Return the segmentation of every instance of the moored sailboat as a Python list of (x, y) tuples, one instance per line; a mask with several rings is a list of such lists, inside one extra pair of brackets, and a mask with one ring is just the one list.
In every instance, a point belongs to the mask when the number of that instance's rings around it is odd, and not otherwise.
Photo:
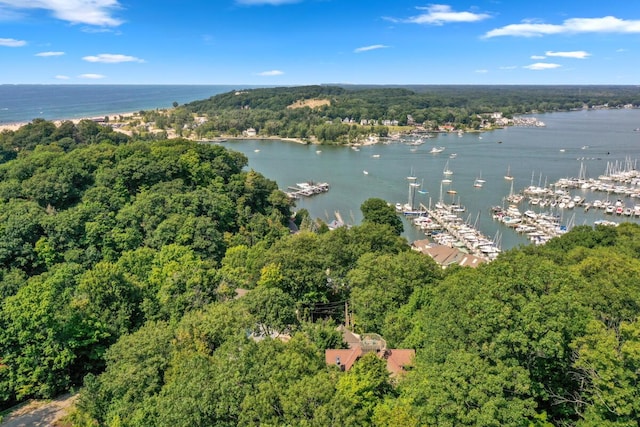
[(512, 180), (514, 179), (512, 175), (511, 174), (510, 170), (510, 166), (509, 164), (506, 175), (504, 177), (505, 180)]

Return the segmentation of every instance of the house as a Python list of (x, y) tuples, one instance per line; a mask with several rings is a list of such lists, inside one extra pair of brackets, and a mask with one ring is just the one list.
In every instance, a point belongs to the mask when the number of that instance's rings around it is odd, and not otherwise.
[(244, 136), (249, 137), (255, 137), (257, 134), (256, 130), (253, 128), (248, 128), (248, 129), (244, 131)]
[(412, 364), (415, 356), (415, 350), (411, 349), (386, 349), (386, 342), (380, 335), (373, 333), (368, 333), (360, 336), (341, 326), (339, 329), (343, 334), (343, 341), (350, 347), (346, 349), (329, 349), (325, 350), (325, 361), (327, 365), (335, 365), (344, 371), (348, 371), (359, 358), (368, 353), (374, 353), (380, 358), (386, 360), (387, 366), (387, 370), (393, 375), (399, 375), (407, 371)]
[(454, 247), (433, 244), (427, 240), (420, 240), (412, 242), (412, 249), (432, 257), (434, 261), (444, 268), (454, 264), (462, 266), (476, 267), (486, 261), (483, 259), (464, 252)]

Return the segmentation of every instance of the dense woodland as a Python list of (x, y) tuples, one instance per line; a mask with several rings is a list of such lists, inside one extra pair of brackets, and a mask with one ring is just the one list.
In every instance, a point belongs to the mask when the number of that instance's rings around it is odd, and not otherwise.
[[(38, 119), (19, 130), (0, 133), (0, 311), (0, 403), (5, 408), (29, 398), (49, 398), (70, 390), (81, 390), (77, 408), (67, 421), (78, 426), (635, 426), (640, 421), (640, 226), (629, 223), (614, 227), (579, 227), (541, 247), (519, 247), (476, 269), (458, 267), (443, 270), (430, 258), (410, 249), (394, 210), (377, 198), (362, 204), (363, 224), (331, 231), (301, 210), (291, 219), (292, 204), (272, 181), (249, 169), (242, 153), (180, 139), (139, 142), (88, 121), (60, 126)], [(416, 349), (413, 370), (392, 378), (379, 358), (365, 355), (347, 372), (325, 365), (324, 349), (344, 347), (336, 326), (344, 321), (345, 301), (352, 313), (355, 331), (381, 333), (390, 347)], [(301, 232), (291, 234), (289, 223), (293, 220)], [(236, 298), (237, 288), (248, 289), (246, 296)]]
[[(369, 135), (387, 136), (390, 127), (381, 125), (383, 120), (397, 120), (400, 125), (407, 125), (410, 116), (415, 124), (424, 124), (427, 130), (434, 130), (443, 125), (450, 124), (460, 129), (480, 129), (483, 119), (478, 116), (500, 111), (506, 117), (524, 113), (561, 111), (606, 105), (613, 108), (629, 105), (640, 105), (640, 89), (630, 86), (408, 86), (404, 87), (348, 86), (301, 86), (233, 91), (190, 103), (178, 109), (207, 117), (207, 122), (195, 130), (200, 138), (224, 135), (237, 135), (247, 128), (255, 128), (259, 135), (312, 139), (325, 143), (346, 143), (355, 142)], [(304, 100), (328, 100), (331, 104), (316, 107), (289, 108)], [(377, 120), (377, 125), (359, 126), (361, 120)], [(177, 114), (176, 122), (181, 125), (186, 123)], [(343, 119), (350, 119), (355, 123), (343, 123)]]

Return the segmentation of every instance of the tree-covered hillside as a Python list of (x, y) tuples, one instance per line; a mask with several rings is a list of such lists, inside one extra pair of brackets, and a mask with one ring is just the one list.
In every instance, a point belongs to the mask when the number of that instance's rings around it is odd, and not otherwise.
[[(358, 142), (370, 135), (385, 136), (389, 133), (388, 121), (400, 125), (424, 125), (427, 130), (437, 130), (441, 125), (449, 124), (461, 129), (479, 129), (491, 122), (490, 113), (500, 112), (507, 117), (522, 113), (560, 111), (606, 105), (614, 108), (626, 105), (640, 105), (640, 92), (636, 87), (624, 86), (413, 86), (399, 87), (355, 86), (301, 86), (292, 87), (264, 88), (229, 92), (203, 100), (190, 103), (181, 108), (208, 118), (207, 122), (197, 128), (196, 133), (201, 137), (223, 135), (236, 135), (249, 128), (257, 129), (258, 135), (314, 139), (320, 142)], [(329, 102), (318, 106), (306, 106), (299, 101), (322, 100)]]
[[(0, 400), (3, 408), (32, 397), (48, 398), (79, 387), (78, 407), (66, 422), (76, 426), (630, 426), (640, 421), (640, 225), (628, 223), (615, 227), (580, 226), (541, 247), (514, 248), (479, 268), (453, 267), (443, 270), (431, 258), (409, 248), (391, 208), (377, 198), (362, 204), (363, 224), (331, 231), (300, 210), (294, 220), (301, 231), (289, 233), (290, 203), (274, 182), (248, 169), (245, 156), (214, 145), (202, 145), (180, 139), (147, 142), (113, 138), (106, 127), (101, 137), (62, 145), (45, 121), (25, 130), (2, 133), (2, 148), (18, 153), (0, 165)], [(416, 349), (412, 367), (402, 375), (390, 376), (383, 358), (367, 353), (345, 371), (325, 362), (324, 350), (346, 347), (336, 327), (347, 320), (354, 332), (382, 334), (389, 348)]]

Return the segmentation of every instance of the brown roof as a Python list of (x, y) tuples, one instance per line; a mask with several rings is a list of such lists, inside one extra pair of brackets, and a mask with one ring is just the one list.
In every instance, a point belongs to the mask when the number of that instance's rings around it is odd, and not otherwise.
[(356, 346), (360, 346), (361, 342), (360, 336), (359, 335), (352, 332), (346, 328), (342, 325), (341, 324), (338, 328), (339, 331), (342, 332), (342, 338), (343, 342), (347, 344), (349, 348), (355, 347)]
[(347, 349), (329, 349), (325, 350), (325, 361), (327, 365), (335, 365), (339, 366), (343, 370), (348, 371), (359, 357), (362, 355), (362, 350), (359, 346), (355, 346), (355, 347)]
[(415, 356), (415, 350), (411, 349), (389, 349), (383, 354), (387, 362), (387, 370), (394, 374), (398, 374), (406, 371), (406, 367), (407, 367), (413, 364), (413, 359)]
[(461, 251), (459, 249), (443, 245), (437, 245), (429, 243), (427, 240), (420, 240), (412, 243), (414, 249), (418, 250), (422, 253), (430, 256), (439, 264), (444, 267), (454, 264), (458, 264), (464, 266), (476, 267), (485, 261), (481, 258), (475, 256)]
[(364, 334), (362, 339), (360, 335), (353, 333), (341, 325), (338, 329), (342, 332), (344, 341), (349, 345), (349, 349), (329, 349), (325, 350), (325, 361), (327, 365), (336, 365), (345, 371), (350, 370), (354, 363), (366, 352), (374, 352), (377, 356), (386, 360), (387, 364), (387, 370), (394, 375), (405, 371), (405, 367), (411, 365), (415, 354), (415, 350), (409, 349), (386, 349), (386, 343), (382, 337), (375, 333)]

